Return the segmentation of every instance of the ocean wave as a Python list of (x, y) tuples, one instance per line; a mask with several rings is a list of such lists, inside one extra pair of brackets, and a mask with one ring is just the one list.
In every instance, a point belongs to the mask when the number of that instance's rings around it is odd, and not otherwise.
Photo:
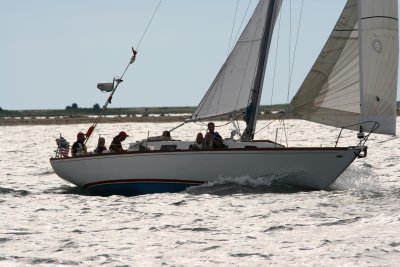
[(63, 185), (63, 186), (58, 187), (54, 187), (44, 191), (44, 193), (49, 194), (53, 193), (54, 194), (68, 194), (77, 195), (90, 196), (94, 195), (92, 194), (87, 190), (85, 188), (74, 186)]
[(18, 190), (7, 188), (0, 187), (0, 195), (5, 195), (22, 196), (26, 196), (31, 193), (30, 192), (26, 190)]
[(51, 175), (55, 173), (52, 169), (48, 169), (44, 171), (42, 171), (36, 174), (38, 176), (46, 176)]

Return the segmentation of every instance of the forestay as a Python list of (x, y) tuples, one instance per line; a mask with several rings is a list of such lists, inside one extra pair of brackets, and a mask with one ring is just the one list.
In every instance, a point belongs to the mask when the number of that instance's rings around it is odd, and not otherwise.
[(398, 53), (398, 27), (397, 0), (349, 0), (346, 5), (331, 35), (302, 85), (291, 103), (291, 112), (304, 119), (332, 126), (340, 127), (366, 121), (377, 121), (381, 125), (377, 132), (388, 134), (396, 134), (396, 101)]

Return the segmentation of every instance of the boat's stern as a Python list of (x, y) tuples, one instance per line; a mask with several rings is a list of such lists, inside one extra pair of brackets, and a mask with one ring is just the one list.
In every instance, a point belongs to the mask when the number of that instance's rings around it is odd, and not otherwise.
[(77, 179), (75, 175), (74, 174), (74, 170), (77, 169), (73, 166), (69, 166), (72, 164), (68, 163), (69, 159), (67, 158), (50, 158), (50, 163), (53, 169), (58, 176), (64, 180), (78, 186), (83, 186), (84, 184), (81, 180)]

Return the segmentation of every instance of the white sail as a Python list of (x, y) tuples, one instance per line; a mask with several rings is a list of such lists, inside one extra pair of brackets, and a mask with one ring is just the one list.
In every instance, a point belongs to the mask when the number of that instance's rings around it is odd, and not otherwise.
[(381, 126), (378, 131), (382, 133), (392, 134), (396, 134), (396, 101), (398, 66), (398, 11), (397, 0), (362, 0), (360, 5), (361, 13), (361, 29), (362, 29), (360, 41), (361, 45), (361, 55), (362, 101), (362, 113), (364, 122), (370, 120), (379, 122)]
[[(308, 120), (333, 126), (340, 127), (365, 121), (377, 121), (381, 125), (377, 132), (389, 134), (395, 134), (397, 75), (398, 53), (398, 39), (397, 0), (349, 0), (346, 5), (331, 35), (302, 85), (290, 104), (292, 112), (301, 118)], [(369, 131), (368, 126), (364, 130)]]
[[(271, 0), (260, 0), (249, 22), (245, 28), (234, 48), (226, 61), (223, 65), (211, 86), (193, 114), (192, 120), (222, 115), (245, 109), (249, 103), (249, 99), (253, 85), (254, 79), (259, 58), (260, 49), (267, 49), (261, 47), (261, 40), (265, 29), (267, 13)], [(272, 21), (271, 27), (273, 28), (276, 20), (276, 14)], [(281, 0), (278, 0), (277, 8), (279, 9)]]

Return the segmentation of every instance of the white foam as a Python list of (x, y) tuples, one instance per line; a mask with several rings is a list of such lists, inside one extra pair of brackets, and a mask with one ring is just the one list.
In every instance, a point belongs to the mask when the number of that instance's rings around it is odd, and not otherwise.
[(375, 191), (379, 190), (379, 185), (376, 179), (377, 175), (376, 175), (371, 167), (367, 165), (360, 166), (351, 166), (341, 175), (339, 177), (330, 187), (330, 189), (337, 190), (341, 190), (356, 189), (364, 191)]

